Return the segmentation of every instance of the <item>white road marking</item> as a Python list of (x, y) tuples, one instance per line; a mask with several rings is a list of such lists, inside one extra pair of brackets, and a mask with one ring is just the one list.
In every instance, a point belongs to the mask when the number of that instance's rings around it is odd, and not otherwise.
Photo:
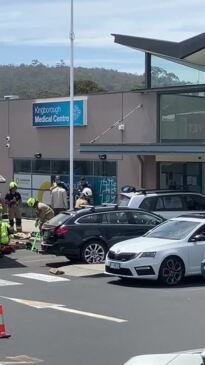
[(23, 285), (23, 283), (9, 281), (1, 279), (0, 280), (0, 286), (6, 286), (19, 285)]
[(13, 276), (26, 278), (31, 279), (47, 282), (57, 282), (70, 281), (70, 279), (64, 278), (48, 275), (36, 273), (26, 273), (22, 274), (14, 274)]
[(50, 309), (54, 309), (60, 311), (86, 316), (98, 319), (101, 319), (118, 323), (123, 323), (128, 321), (126, 320), (114, 317), (107, 316), (89, 312), (83, 311), (67, 308), (64, 307), (64, 305), (51, 303), (41, 302), (28, 300), (15, 298), (1, 296), (1, 298), (10, 300), (18, 303), (27, 305), (33, 307), (37, 309), (46, 309), (44, 308)]
[(6, 361), (0, 362), (0, 365), (5, 365), (26, 364), (36, 364), (44, 361), (36, 358), (30, 357), (26, 355), (21, 355), (19, 356), (11, 356), (5, 358), (10, 361)]

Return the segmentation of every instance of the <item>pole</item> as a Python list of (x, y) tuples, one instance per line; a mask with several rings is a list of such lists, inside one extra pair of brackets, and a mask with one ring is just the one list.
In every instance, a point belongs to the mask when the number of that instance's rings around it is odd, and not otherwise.
[(74, 79), (73, 52), (74, 41), (73, 12), (73, 0), (70, 0), (71, 7), (70, 12), (70, 209), (73, 209), (73, 155), (74, 145), (73, 147), (74, 141), (74, 90)]

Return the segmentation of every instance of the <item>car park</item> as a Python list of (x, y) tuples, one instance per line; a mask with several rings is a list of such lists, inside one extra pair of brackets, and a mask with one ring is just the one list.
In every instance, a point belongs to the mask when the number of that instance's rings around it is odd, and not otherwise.
[(125, 365), (179, 365), (205, 365), (205, 353), (201, 350), (191, 350), (193, 351), (189, 351), (177, 353), (153, 354), (147, 355), (141, 355), (133, 357), (124, 364)]
[(101, 206), (97, 207), (91, 206), (83, 209), (66, 211), (56, 216), (42, 226), (43, 240), (40, 251), (44, 254), (64, 255), (71, 260), (80, 260), (86, 263), (99, 263), (104, 261), (107, 252), (110, 247), (117, 242), (130, 238), (142, 235), (146, 232), (166, 220), (159, 216), (141, 209), (131, 209), (124, 207), (119, 207), (116, 205), (110, 205), (106, 206)]
[(118, 277), (159, 280), (163, 283), (169, 285), (175, 285), (180, 283), (184, 276), (197, 275), (201, 275), (201, 263), (204, 258), (205, 244), (205, 214), (199, 214), (185, 215), (168, 220), (141, 237), (136, 238), (121, 242), (113, 246), (109, 251), (106, 258), (105, 267), (105, 272)]
[(168, 219), (174, 217), (184, 214), (190, 213), (203, 212), (205, 213), (205, 195), (193, 192), (189, 192), (173, 190), (153, 190), (155, 189), (148, 190), (144, 189), (137, 191), (134, 188), (124, 187), (120, 195), (119, 201), (119, 205), (128, 207), (133, 208), (139, 208), (154, 212), (163, 216)]

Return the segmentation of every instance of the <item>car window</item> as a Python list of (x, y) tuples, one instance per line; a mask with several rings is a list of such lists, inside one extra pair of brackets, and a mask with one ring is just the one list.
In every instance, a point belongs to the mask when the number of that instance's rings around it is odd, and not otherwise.
[(77, 220), (78, 223), (85, 224), (95, 224), (100, 223), (100, 214), (89, 214), (91, 215), (87, 215), (82, 217)]
[(145, 212), (141, 212), (137, 211), (131, 213), (133, 218), (133, 223), (136, 224), (153, 225), (160, 223), (163, 221), (161, 218), (156, 217), (153, 215), (149, 214)]
[(107, 224), (129, 224), (128, 220), (128, 216), (127, 216), (126, 212), (107, 212), (109, 213), (104, 213), (103, 216), (102, 223)]
[(170, 210), (183, 210), (183, 203), (182, 199), (180, 195), (166, 195), (168, 196), (163, 196), (158, 198), (157, 201), (155, 209), (156, 211), (165, 210), (169, 211)]
[(180, 240), (184, 238), (193, 231), (193, 229), (199, 225), (200, 223), (198, 222), (182, 220), (170, 220), (153, 229), (149, 232), (144, 235), (144, 236), (152, 238), (170, 239), (173, 240)]
[(151, 211), (153, 210), (156, 200), (156, 197), (148, 197), (146, 198), (145, 198), (142, 202), (139, 207), (146, 210)]
[(120, 195), (119, 201), (118, 204), (120, 206), (125, 206), (125, 207), (129, 205), (130, 197), (124, 196), (125, 195)]
[(184, 195), (185, 205), (186, 203), (187, 210), (196, 210), (198, 211), (203, 210), (204, 212), (205, 208), (205, 197), (201, 196), (202, 195), (186, 194), (188, 195)]

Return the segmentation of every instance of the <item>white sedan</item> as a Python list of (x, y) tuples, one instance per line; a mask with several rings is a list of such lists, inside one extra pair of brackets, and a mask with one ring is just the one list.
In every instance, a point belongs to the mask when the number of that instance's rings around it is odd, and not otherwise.
[(205, 353), (199, 350), (200, 351), (194, 351), (193, 349), (193, 351), (178, 353), (157, 354), (136, 356), (132, 358), (127, 362), (123, 365), (178, 365), (205, 365)]
[(186, 215), (171, 219), (161, 224), (147, 233), (143, 236), (136, 238), (120, 242), (111, 247), (107, 255), (105, 265), (105, 273), (123, 278), (158, 279), (163, 283), (169, 285), (176, 285), (182, 280), (184, 276), (201, 274), (201, 263), (204, 258), (205, 244), (205, 214), (194, 214), (190, 215)]

